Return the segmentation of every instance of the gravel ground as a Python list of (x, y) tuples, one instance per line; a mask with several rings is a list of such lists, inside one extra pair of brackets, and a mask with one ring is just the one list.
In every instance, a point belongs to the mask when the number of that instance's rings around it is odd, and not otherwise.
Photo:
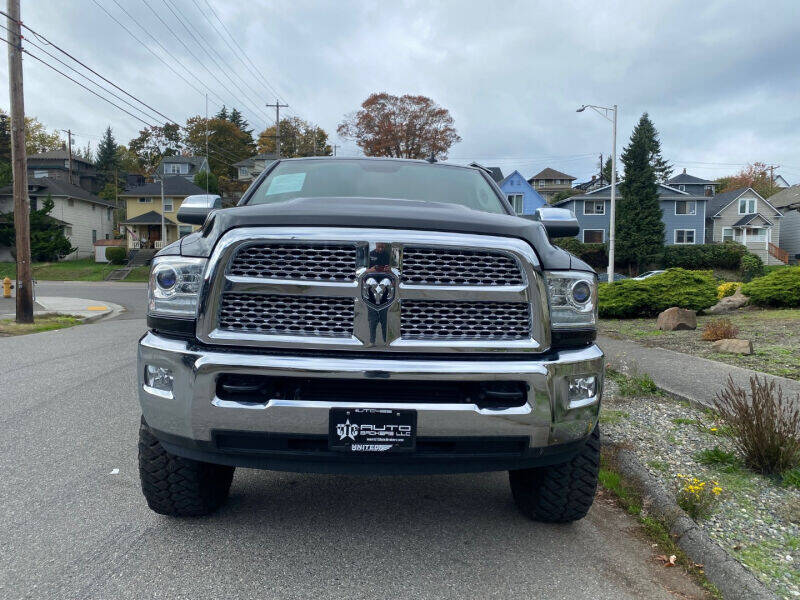
[(700, 521), (700, 525), (726, 550), (745, 564), (771, 589), (783, 598), (800, 598), (800, 489), (783, 487), (780, 482), (757, 475), (737, 465), (725, 466), (700, 464), (695, 457), (698, 452), (717, 447), (730, 453), (734, 450), (730, 440), (724, 434), (724, 427), (711, 414), (667, 397), (621, 397), (615, 384), (608, 379), (601, 417), (603, 432), (614, 442), (629, 444), (652, 474), (669, 490), (677, 490), (679, 474), (718, 482), (723, 489), (717, 509), (710, 518)]

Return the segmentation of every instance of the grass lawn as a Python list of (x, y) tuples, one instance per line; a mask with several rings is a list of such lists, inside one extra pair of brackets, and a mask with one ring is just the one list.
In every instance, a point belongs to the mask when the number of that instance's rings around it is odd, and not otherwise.
[[(108, 274), (117, 267), (108, 263), (98, 263), (91, 259), (81, 259), (50, 263), (33, 263), (33, 276), (35, 280), (70, 281), (103, 281)], [(147, 281), (149, 274), (149, 266), (134, 268), (125, 281)], [(7, 276), (13, 280), (16, 275), (16, 263), (6, 262), (0, 262), (0, 280)]]
[(8, 319), (0, 320), (0, 337), (35, 333), (74, 326), (82, 323), (81, 319), (67, 315), (53, 314), (34, 318), (34, 324), (18, 324), (12, 319)]
[[(656, 320), (651, 318), (643, 319), (600, 319), (600, 332), (609, 336), (634, 340), (644, 345), (666, 348), (742, 367), (800, 380), (800, 309), (762, 309), (750, 307), (722, 316), (697, 316), (698, 328), (694, 331), (661, 331), (656, 329)], [(712, 342), (701, 341), (700, 337), (705, 323), (718, 318), (729, 318), (739, 330), (738, 338), (752, 340), (755, 354), (748, 356), (717, 353), (712, 348)]]

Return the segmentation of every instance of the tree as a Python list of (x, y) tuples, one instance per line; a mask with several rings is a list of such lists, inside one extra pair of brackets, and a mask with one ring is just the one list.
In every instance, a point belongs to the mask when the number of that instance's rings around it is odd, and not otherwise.
[(64, 147), (64, 143), (58, 131), (47, 132), (45, 126), (34, 117), (25, 117), (26, 154), (29, 156), (40, 153), (51, 151), (58, 150)]
[(129, 142), (128, 148), (137, 158), (137, 162), (140, 170), (146, 173), (153, 172), (164, 157), (179, 155), (184, 146), (180, 126), (173, 123), (167, 123), (162, 126), (149, 126), (141, 130), (138, 137)]
[(203, 170), (195, 174), (194, 179), (194, 184), (205, 190), (208, 179), (208, 193), (213, 194), (219, 194), (219, 181), (216, 175), (207, 171)]
[(75, 153), (76, 156), (90, 163), (94, 162), (94, 153), (91, 147), (91, 143), (87, 141), (87, 145), (83, 148), (79, 148)]
[(138, 156), (124, 145), (118, 145), (116, 152), (116, 163), (120, 172), (144, 174), (144, 171), (139, 163)]
[(635, 127), (627, 147), (623, 149), (621, 157), (625, 172), (625, 180), (619, 185), (620, 193), (616, 206), (616, 260), (627, 265), (636, 265), (637, 272), (641, 265), (649, 261), (656, 255), (663, 251), (665, 230), (659, 201), (656, 172), (653, 161), (653, 148), (658, 147), (654, 140), (655, 129), (645, 112)]
[[(610, 184), (612, 180), (612, 161), (611, 157), (608, 157), (605, 162), (602, 168), (601, 175), (604, 184)], [(619, 177), (617, 172), (617, 179), (619, 182)]]
[(249, 123), (245, 120), (241, 112), (237, 109), (233, 108), (229, 115), (228, 120), (235, 125), (242, 131), (252, 137), (253, 130), (249, 127)]
[(367, 156), (380, 156), (414, 158), (419, 159), (433, 155), (443, 160), (451, 146), (461, 140), (454, 126), (454, 121), (448, 110), (439, 106), (430, 97), (405, 95), (399, 97), (384, 92), (371, 94), (361, 105), (361, 109), (347, 116), (337, 128), (339, 135), (346, 139), (353, 139)]
[(10, 120), (7, 114), (0, 112), (0, 188), (11, 184), (13, 180), (11, 162), (11, 149), (10, 126)]
[(765, 199), (781, 190), (781, 188), (775, 185), (771, 177), (772, 173), (765, 163), (757, 162), (748, 165), (736, 174), (732, 176), (724, 177), (717, 180), (718, 185), (716, 192), (720, 193), (737, 189), (744, 187), (751, 187), (760, 195)]
[[(655, 128), (646, 111), (642, 116), (637, 126), (642, 129), (642, 134), (647, 141), (648, 145), (649, 159), (650, 164), (655, 174), (657, 182), (663, 183), (671, 176), (673, 168), (671, 164), (662, 157), (659, 136), (658, 132)], [(610, 169), (608, 173), (610, 183)]]
[(561, 190), (555, 194), (550, 204), (555, 204), (570, 197), (584, 193), (579, 189), (571, 188), (569, 189)]
[(227, 119), (216, 117), (207, 120), (200, 116), (195, 116), (188, 119), (185, 129), (186, 134), (184, 140), (186, 150), (195, 155), (205, 155), (206, 141), (206, 130), (208, 130), (208, 140), (210, 148), (209, 157), (209, 166), (212, 173), (219, 177), (223, 176), (232, 177), (236, 174), (232, 164), (253, 155), (255, 151), (255, 145), (252, 136)]
[[(55, 205), (49, 194), (43, 202), (42, 209), (30, 210), (30, 233), (31, 257), (33, 261), (55, 261), (75, 251), (64, 234), (63, 226), (59, 221), (48, 215)], [(0, 244), (15, 248), (14, 212), (0, 215)]]
[[(321, 128), (297, 117), (285, 118), (280, 121), (281, 156), (287, 158), (310, 156), (327, 156), (332, 153), (332, 149), (328, 142), (328, 134)], [(275, 153), (275, 126), (274, 125), (260, 132), (257, 143), (258, 153)]]
[(115, 140), (110, 126), (108, 126), (97, 148), (95, 164), (101, 180), (103, 183), (113, 182), (115, 170), (119, 168), (119, 162), (118, 147)]

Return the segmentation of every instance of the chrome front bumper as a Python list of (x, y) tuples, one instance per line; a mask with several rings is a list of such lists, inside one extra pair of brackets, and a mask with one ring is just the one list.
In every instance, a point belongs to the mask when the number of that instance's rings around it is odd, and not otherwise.
[[(391, 405), (396, 408), (417, 410), (417, 438), (525, 436), (530, 450), (583, 440), (597, 423), (603, 384), (604, 356), (597, 346), (552, 353), (547, 359), (493, 360), (395, 358), (317, 357), (296, 355), (209, 351), (185, 341), (167, 338), (149, 332), (140, 339), (138, 357), (138, 387), (141, 406), (146, 422), (174, 450), (183, 444), (212, 450), (216, 432), (231, 431), (246, 433), (327, 436), (329, 409), (334, 407), (385, 408), (388, 404), (296, 401), (276, 399), (260, 403), (241, 403), (222, 400), (216, 394), (217, 377), (223, 373), (251, 374), (287, 377), (352, 379), (375, 378), (405, 380), (502, 380), (525, 381), (529, 385), (528, 402), (522, 406), (497, 410), (481, 408), (474, 404), (403, 403)], [(598, 378), (596, 397), (572, 403), (568, 401), (568, 384), (570, 377), (594, 375)], [(174, 381), (171, 392), (152, 389), (144, 383), (146, 364), (172, 370)]]

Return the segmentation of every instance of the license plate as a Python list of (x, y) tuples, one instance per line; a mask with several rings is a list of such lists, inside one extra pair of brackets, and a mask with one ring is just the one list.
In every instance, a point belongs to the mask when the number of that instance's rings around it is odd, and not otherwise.
[(329, 414), (329, 450), (353, 453), (382, 453), (407, 452), (415, 450), (417, 415), (415, 410), (336, 408), (331, 408)]

